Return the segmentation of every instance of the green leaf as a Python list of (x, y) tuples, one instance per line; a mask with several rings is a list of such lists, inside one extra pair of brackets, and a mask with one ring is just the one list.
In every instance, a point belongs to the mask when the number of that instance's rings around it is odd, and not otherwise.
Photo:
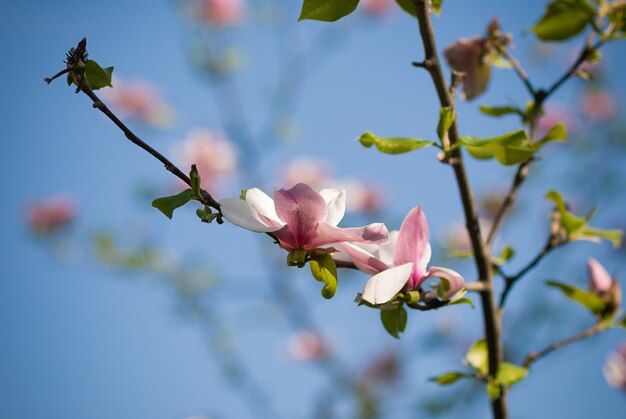
[(85, 69), (85, 75), (90, 88), (93, 90), (97, 90), (104, 87), (112, 87), (111, 80), (112, 82), (112, 74), (114, 67), (109, 67), (103, 68), (99, 65), (93, 60), (88, 60), (85, 64), (84, 71)]
[(402, 305), (400, 308), (391, 310), (381, 310), (381, 320), (386, 331), (392, 336), (398, 339), (400, 338), (400, 333), (404, 332), (407, 322), (407, 313), (404, 307)]
[(487, 374), (488, 370), (488, 351), (487, 344), (485, 339), (480, 339), (473, 344), (468, 351), (466, 355), (466, 359), (467, 363), (477, 370), (483, 374)]
[(379, 151), (388, 154), (401, 154), (423, 148), (434, 144), (435, 142), (410, 138), (381, 138), (370, 132), (365, 132), (358, 140), (364, 147), (369, 148), (374, 144)]
[(503, 264), (507, 262), (509, 260), (515, 255), (515, 251), (513, 248), (509, 246), (505, 246), (502, 250), (500, 254), (497, 258), (493, 259), (493, 263), (498, 266)]
[(548, 4), (544, 14), (532, 29), (539, 39), (546, 41), (561, 41), (566, 40), (576, 35), (584, 30), (587, 24), (591, 23), (596, 14), (596, 9), (586, 0), (555, 0)]
[(448, 132), (450, 128), (455, 121), (456, 115), (455, 111), (450, 107), (444, 107), (439, 110), (440, 115), (439, 120), (437, 128), (437, 133), (440, 140), (442, 146), (447, 142)]
[(336, 21), (341, 18), (350, 14), (355, 10), (360, 0), (304, 0), (299, 19), (299, 21), (307, 19), (329, 22)]
[(337, 287), (337, 274), (336, 263), (330, 254), (318, 256), (310, 261), (310, 265), (311, 271), (316, 280), (324, 283), (325, 285), (322, 290), (322, 296), (327, 299), (332, 298), (335, 294)]
[(499, 366), (496, 378), (496, 382), (502, 385), (509, 387), (526, 377), (528, 373), (528, 368), (523, 367), (508, 363), (503, 363)]
[(453, 384), (459, 380), (468, 376), (466, 373), (460, 372), (448, 372), (436, 377), (432, 377), (428, 380), (438, 384), (443, 385), (449, 385)]
[(524, 130), (520, 129), (500, 136), (483, 139), (478, 139), (471, 137), (462, 137), (459, 141), (459, 145), (465, 145), (469, 153), (476, 158), (481, 159), (489, 159), (494, 158), (502, 164), (507, 165), (512, 165), (525, 162), (541, 149), (547, 142), (539, 142), (535, 143), (531, 142)]
[(494, 400), (498, 399), (501, 395), (501, 386), (499, 383), (495, 382), (488, 382), (486, 388), (486, 392), (488, 396), (489, 399), (493, 401)]
[(174, 210), (184, 205), (191, 200), (193, 194), (191, 189), (187, 189), (176, 195), (172, 196), (164, 197), (156, 199), (152, 202), (152, 206), (159, 210), (170, 219), (172, 218)]
[(565, 125), (562, 123), (558, 123), (553, 126), (539, 143), (542, 145), (552, 141), (564, 141), (567, 137), (567, 131)]
[(483, 114), (491, 116), (498, 117), (511, 114), (516, 114), (524, 117), (524, 112), (517, 108), (509, 106), (496, 106), (490, 107), (492, 106), (480, 105), (479, 109)]
[(443, 0), (432, 0), (431, 5), (434, 12), (438, 17), (440, 14), (443, 3)]
[(473, 302), (470, 298), (464, 297), (461, 298), (456, 298), (452, 300), (448, 303), (448, 305), (452, 305), (467, 304), (471, 306), (473, 310), (475, 307), (475, 306)]
[(593, 293), (585, 291), (581, 289), (568, 284), (555, 281), (546, 281), (547, 285), (558, 289), (568, 298), (576, 302), (589, 310), (594, 314), (598, 316), (602, 314), (605, 311), (606, 303), (601, 297)]
[(201, 222), (210, 223), (216, 218), (217, 218), (219, 214), (215, 213), (216, 214), (212, 213), (212, 212), (211, 208), (205, 205), (203, 209), (197, 209), (196, 211), (196, 215), (200, 218)]
[(611, 242), (616, 249), (621, 245), (623, 233), (621, 230), (606, 230), (588, 226), (588, 223), (592, 217), (595, 211), (593, 211), (586, 217), (577, 216), (569, 212), (562, 196), (559, 192), (552, 190), (546, 194), (546, 198), (550, 199), (555, 203), (560, 214), (561, 220), (560, 219), (561, 226), (565, 231), (569, 240), (586, 240), (599, 243), (601, 239), (605, 239)]
[(413, 16), (416, 16), (416, 8), (414, 3), (413, 0), (396, 0), (397, 4), (407, 13)]

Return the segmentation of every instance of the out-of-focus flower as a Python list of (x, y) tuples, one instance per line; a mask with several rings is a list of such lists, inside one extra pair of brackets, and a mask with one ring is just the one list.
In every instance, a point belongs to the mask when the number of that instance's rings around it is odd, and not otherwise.
[(281, 177), (282, 183), (290, 187), (299, 183), (303, 183), (308, 185), (315, 189), (321, 189), (327, 184), (328, 180), (332, 174), (332, 166), (327, 162), (316, 159), (302, 157), (291, 160), (282, 170)]
[(396, 383), (400, 377), (400, 368), (398, 356), (395, 352), (388, 351), (374, 358), (365, 371), (362, 378), (366, 383), (373, 384), (379, 384), (387, 386)]
[(300, 330), (290, 336), (287, 342), (287, 349), (288, 353), (294, 360), (302, 362), (323, 359), (329, 355), (329, 349), (321, 337), (307, 330)]
[(469, 100), (479, 95), (486, 90), (490, 78), (491, 68), (489, 64), (486, 60), (488, 53), (488, 39), (484, 37), (473, 37), (471, 38), (463, 38), (448, 47), (444, 50), (444, 55), (450, 67), (455, 71), (464, 73), (463, 84), (463, 94), (465, 99)]
[(190, 168), (192, 164), (196, 164), (201, 179), (202, 187), (211, 193), (213, 193), (219, 190), (219, 184), (230, 177), (237, 171), (238, 165), (238, 156), (235, 146), (225, 136), (220, 133), (206, 129), (194, 129), (189, 132), (185, 140), (177, 146), (175, 152), (186, 167)]
[(33, 203), (27, 211), (27, 222), (32, 231), (39, 235), (50, 235), (59, 231), (70, 224), (76, 218), (76, 209), (74, 201), (70, 197), (60, 195), (48, 199)]
[[(469, 235), (465, 224), (458, 222), (453, 222), (444, 234), (444, 242), (447, 247), (456, 251), (465, 252), (472, 252), (472, 247)], [(484, 219), (480, 219), (479, 222), (483, 235), (485, 238), (491, 229), (493, 224), (490, 220)]]
[(383, 17), (392, 10), (394, 0), (361, 0), (360, 5), (365, 12), (374, 17), (379, 18)]
[(144, 81), (124, 81), (116, 78), (113, 82), (113, 88), (104, 90), (104, 95), (111, 103), (113, 107), (119, 110), (122, 114), (135, 119), (143, 123), (158, 127), (164, 127), (172, 123), (174, 113), (170, 106), (164, 103), (157, 91), (154, 85)]
[(192, 6), (192, 15), (197, 19), (205, 21), (215, 26), (221, 27), (234, 26), (241, 22), (246, 8), (245, 0), (200, 0), (194, 2)]
[(352, 212), (373, 213), (379, 211), (383, 205), (383, 196), (380, 187), (373, 185), (369, 185), (357, 179), (341, 180), (337, 180), (332, 177), (332, 165), (326, 161), (309, 158), (296, 158), (288, 163), (283, 169), (281, 175), (281, 183), (290, 187), (300, 183), (307, 184), (313, 188), (318, 190), (326, 188), (341, 189), (346, 189), (346, 212)]
[(570, 134), (576, 130), (577, 128), (574, 118), (571, 112), (567, 110), (564, 106), (555, 105), (546, 109), (543, 115), (539, 117), (536, 126), (536, 137), (539, 139), (546, 135), (557, 123), (563, 123)]
[(613, 280), (609, 273), (606, 270), (597, 260), (593, 258), (589, 258), (587, 262), (591, 288), (594, 292), (603, 293), (608, 292), (611, 287)]
[(597, 89), (589, 89), (584, 93), (582, 107), (583, 113), (589, 118), (600, 121), (605, 121), (614, 117), (617, 109), (616, 100), (609, 92)]
[(411, 210), (404, 220), (399, 232), (392, 231), (389, 235), (389, 242), (375, 246), (361, 246), (351, 243), (342, 243), (337, 246), (348, 255), (360, 271), (375, 275), (366, 283), (360, 299), (372, 304), (383, 304), (389, 302), (399, 291), (411, 291), (419, 289), (428, 278), (442, 278), (446, 280), (449, 286), (444, 293), (448, 299), (462, 288), (464, 281), (462, 276), (451, 269), (433, 266), (427, 269), (431, 256), (431, 247), (429, 241), (429, 230), (427, 220), (420, 206)]
[(386, 240), (389, 233), (383, 224), (378, 223), (356, 228), (342, 228), (336, 227), (345, 214), (345, 190), (324, 189), (318, 193), (306, 184), (298, 184), (290, 189), (279, 189), (274, 194), (274, 200), (256, 187), (245, 191), (245, 199), (235, 198), (226, 198), (220, 202), (225, 219), (238, 226), (256, 232), (264, 233), (273, 232), (273, 236), (278, 240), (281, 247), (288, 251), (297, 250), (311, 251), (324, 246), (346, 241), (375, 243)]
[(617, 352), (613, 353), (608, 356), (603, 369), (604, 375), (608, 383), (613, 387), (626, 391), (626, 343), (623, 343), (619, 350)]

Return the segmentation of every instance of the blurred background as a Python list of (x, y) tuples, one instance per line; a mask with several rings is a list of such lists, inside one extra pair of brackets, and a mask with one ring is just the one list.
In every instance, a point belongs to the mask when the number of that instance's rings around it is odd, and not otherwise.
[[(205, 187), (218, 198), (238, 195), (241, 189), (257, 186), (268, 192), (303, 181), (317, 187), (345, 187), (350, 201), (344, 226), (381, 221), (397, 229), (410, 208), (422, 204), (430, 223), (434, 264), (454, 267), (469, 280), (475, 280), (471, 261), (450, 257), (450, 249), (466, 247), (460, 203), (451, 170), (438, 162), (434, 148), (392, 157), (363, 147), (355, 140), (363, 132), (434, 139), (439, 109), (429, 76), (410, 64), (423, 58), (417, 23), (392, 2), (363, 0), (356, 13), (334, 24), (297, 20), (301, 0), (178, 1), (152, 0), (93, 2), (0, 0), (0, 50), (2, 54), (0, 110), (4, 131), (1, 221), (3, 234), (0, 270), (0, 418), (211, 418), (488, 417), (488, 403), (482, 385), (469, 381), (441, 388), (427, 378), (462, 367), (460, 359), (482, 332), (481, 310), (462, 305), (438, 311), (409, 313), (408, 329), (400, 341), (386, 334), (376, 311), (352, 303), (368, 276), (341, 270), (338, 293), (331, 301), (320, 298), (320, 286), (307, 272), (285, 267), (285, 254), (266, 238), (229, 225), (200, 224), (191, 205), (178, 210), (171, 221), (149, 205), (154, 198), (178, 192), (182, 186), (155, 160), (128, 142), (115, 126), (61, 80), (47, 86), (42, 80), (63, 68), (64, 52), (87, 36), (89, 56), (103, 66), (115, 66), (113, 86), (98, 93), (138, 135), (183, 167), (198, 163)], [(494, 248), (510, 245), (518, 251), (504, 270), (513, 273), (528, 262), (546, 242), (552, 204), (543, 198), (548, 189), (559, 189), (579, 215), (599, 207), (594, 226), (624, 228), (626, 127), (623, 121), (626, 87), (624, 46), (615, 42), (603, 49), (603, 60), (591, 69), (594, 80), (571, 79), (546, 105), (546, 120), (565, 122), (571, 135), (566, 143), (546, 146)], [(543, 284), (548, 278), (586, 287), (586, 258), (595, 256), (613, 275), (625, 271), (624, 249), (615, 250), (607, 243), (576, 242), (556, 251), (514, 289), (504, 321), (506, 354), (512, 363), (558, 339), (580, 331), (594, 323), (590, 314)], [(604, 376), (605, 363), (626, 339), (621, 331), (612, 331), (556, 352), (538, 364), (510, 394), (511, 417), (624, 417), (626, 390), (611, 387)], [(514, 53), (537, 86), (549, 86), (575, 59), (585, 38), (581, 35), (563, 44), (541, 44), (527, 30), (543, 13), (544, 1), (445, 0), (441, 17), (434, 18), (439, 51), (459, 38), (483, 34), (491, 17), (499, 17), (503, 31), (513, 33)], [(514, 117), (496, 119), (480, 114), (478, 105), (525, 105), (529, 97), (512, 70), (495, 69), (487, 94), (458, 106), (461, 135), (485, 137), (520, 128)], [(469, 176), (481, 201), (484, 220), (509, 186), (516, 169), (468, 158)]]

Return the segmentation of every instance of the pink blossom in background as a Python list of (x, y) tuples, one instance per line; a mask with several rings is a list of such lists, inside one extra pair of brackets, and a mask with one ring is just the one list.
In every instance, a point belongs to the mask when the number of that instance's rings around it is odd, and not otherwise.
[(444, 50), (444, 55), (450, 67), (455, 71), (464, 73), (463, 83), (463, 95), (466, 100), (470, 100), (479, 95), (486, 90), (491, 74), (491, 67), (486, 61), (488, 39), (484, 37), (473, 37), (471, 38), (463, 38), (448, 47)]
[(606, 270), (597, 260), (593, 258), (589, 258), (587, 262), (588, 271), (590, 280), (590, 286), (593, 291), (600, 293), (604, 293), (608, 292), (611, 288), (613, 281), (612, 277)]
[[(460, 222), (454, 222), (449, 226), (444, 234), (444, 243), (449, 248), (457, 251), (468, 252), (472, 251), (472, 247), (469, 235), (465, 224)], [(485, 219), (480, 219), (479, 222), (483, 238), (487, 236), (492, 227), (493, 223), (489, 220)]]
[(212, 131), (207, 129), (194, 129), (189, 132), (187, 136), (180, 144), (176, 146), (174, 151), (186, 170), (190, 170), (192, 164), (196, 164), (201, 180), (202, 187), (211, 193), (217, 192), (221, 183), (235, 174), (238, 168), (238, 154), (234, 145), (222, 134), (216, 131)]
[(194, 3), (192, 9), (193, 16), (200, 20), (202, 20), (219, 27), (234, 26), (240, 23), (243, 19), (246, 7), (245, 0), (199, 0)]
[(573, 114), (565, 107), (557, 104), (549, 107), (545, 110), (543, 115), (538, 120), (536, 126), (536, 138), (540, 139), (547, 134), (547, 132), (551, 129), (558, 123), (563, 123), (570, 134), (577, 129)]
[(124, 81), (117, 78), (113, 80), (113, 88), (104, 90), (104, 95), (114, 108), (124, 115), (135, 119), (143, 123), (159, 127), (164, 127), (172, 123), (173, 117), (173, 112), (171, 108), (163, 102), (155, 86), (145, 81)]
[(70, 197), (58, 195), (54, 197), (39, 201), (32, 204), (27, 211), (27, 221), (28, 225), (33, 232), (40, 235), (49, 235), (55, 233), (70, 224), (76, 218), (76, 209), (74, 201)]
[(590, 89), (585, 92), (583, 96), (582, 109), (584, 114), (591, 119), (600, 121), (604, 121), (612, 118), (616, 115), (617, 109), (616, 101), (612, 94), (606, 91), (598, 89)]
[(613, 387), (626, 391), (626, 343), (623, 343), (619, 350), (617, 352), (613, 353), (608, 356), (603, 369), (604, 375), (608, 383)]
[(332, 165), (326, 161), (304, 157), (300, 157), (292, 160), (285, 165), (281, 172), (281, 183), (290, 187), (299, 183), (303, 183), (308, 185), (315, 189), (321, 189), (326, 186), (328, 180), (332, 175)]
[(287, 351), (290, 357), (297, 361), (303, 362), (306, 361), (319, 360), (327, 357), (329, 353), (329, 349), (322, 338), (312, 332), (306, 330), (302, 330), (292, 334), (287, 341)]
[(427, 220), (420, 206), (412, 209), (403, 222), (399, 232), (395, 231), (390, 232), (388, 242), (377, 245), (365, 245), (353, 243), (341, 243), (337, 245), (345, 255), (338, 255), (339, 259), (348, 256), (359, 270), (375, 275), (368, 280), (361, 295), (361, 300), (374, 304), (383, 304), (389, 301), (400, 291), (410, 291), (419, 289), (428, 278), (444, 278), (450, 285), (445, 294), (447, 298), (451, 297), (463, 287), (464, 281), (463, 277), (451, 269), (433, 266), (427, 269), (428, 264), (431, 258), (431, 246), (429, 242), (429, 230)]
[(365, 12), (374, 17), (379, 18), (386, 16), (390, 12), (394, 6), (395, 0), (361, 0), (359, 5)]
[(338, 224), (345, 214), (346, 194), (344, 190), (324, 189), (318, 192), (307, 185), (299, 183), (290, 189), (280, 189), (274, 192), (274, 200), (257, 188), (248, 189), (245, 194), (245, 199), (235, 198), (227, 198), (220, 201), (224, 217), (233, 224), (248, 230), (261, 233), (272, 233), (282, 248), (288, 251), (297, 250), (311, 251), (321, 247), (346, 241), (375, 243), (387, 240), (388, 234), (385, 224), (375, 223), (363, 227), (349, 228), (339, 228)]

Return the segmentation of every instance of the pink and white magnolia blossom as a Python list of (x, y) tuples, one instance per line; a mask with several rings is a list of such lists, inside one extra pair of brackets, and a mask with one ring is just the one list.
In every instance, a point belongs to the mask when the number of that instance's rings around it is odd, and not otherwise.
[(606, 270), (597, 260), (593, 258), (589, 258), (587, 262), (588, 271), (591, 284), (590, 285), (592, 290), (599, 293), (604, 293), (608, 292), (611, 288), (613, 281), (612, 277), (610, 275)]
[(605, 363), (603, 371), (607, 382), (613, 387), (626, 391), (626, 343), (623, 343), (619, 350), (617, 352), (610, 354)]
[(196, 18), (207, 21), (213, 25), (223, 27), (236, 25), (241, 22), (245, 9), (245, 0), (200, 0), (198, 4), (196, 4), (193, 13)]
[(463, 84), (463, 96), (467, 101), (479, 95), (486, 90), (491, 74), (491, 67), (486, 61), (488, 39), (484, 37), (473, 37), (471, 38), (463, 38), (451, 45), (444, 50), (444, 55), (450, 67), (455, 71), (464, 73)]
[(345, 190), (325, 189), (318, 192), (307, 185), (300, 183), (289, 189), (280, 189), (274, 192), (274, 200), (257, 188), (247, 189), (244, 200), (237, 198), (227, 198), (220, 201), (223, 215), (228, 221), (242, 228), (261, 233), (271, 233), (278, 241), (281, 247), (288, 251), (297, 250), (309, 251), (325, 246), (347, 241), (372, 243), (387, 240), (388, 232), (384, 224), (377, 223), (355, 228), (338, 228), (338, 224), (345, 214), (346, 199)]
[(428, 264), (431, 258), (431, 247), (429, 241), (429, 230), (427, 220), (420, 205), (409, 211), (399, 231), (393, 231), (389, 233), (389, 242), (376, 246), (367, 246), (345, 243), (338, 245), (359, 269), (374, 276), (368, 280), (361, 295), (361, 299), (372, 304), (383, 304), (391, 300), (398, 292), (417, 290), (428, 278), (443, 278), (449, 282), (449, 289), (444, 293), (448, 299), (463, 287), (464, 279), (460, 274), (450, 269), (433, 266), (427, 269)]
[(128, 81), (115, 78), (113, 81), (113, 88), (104, 90), (105, 97), (111, 102), (112, 106), (118, 109), (122, 113), (143, 123), (158, 127), (166, 127), (172, 122), (174, 113), (172, 109), (163, 101), (154, 85), (145, 81)]

